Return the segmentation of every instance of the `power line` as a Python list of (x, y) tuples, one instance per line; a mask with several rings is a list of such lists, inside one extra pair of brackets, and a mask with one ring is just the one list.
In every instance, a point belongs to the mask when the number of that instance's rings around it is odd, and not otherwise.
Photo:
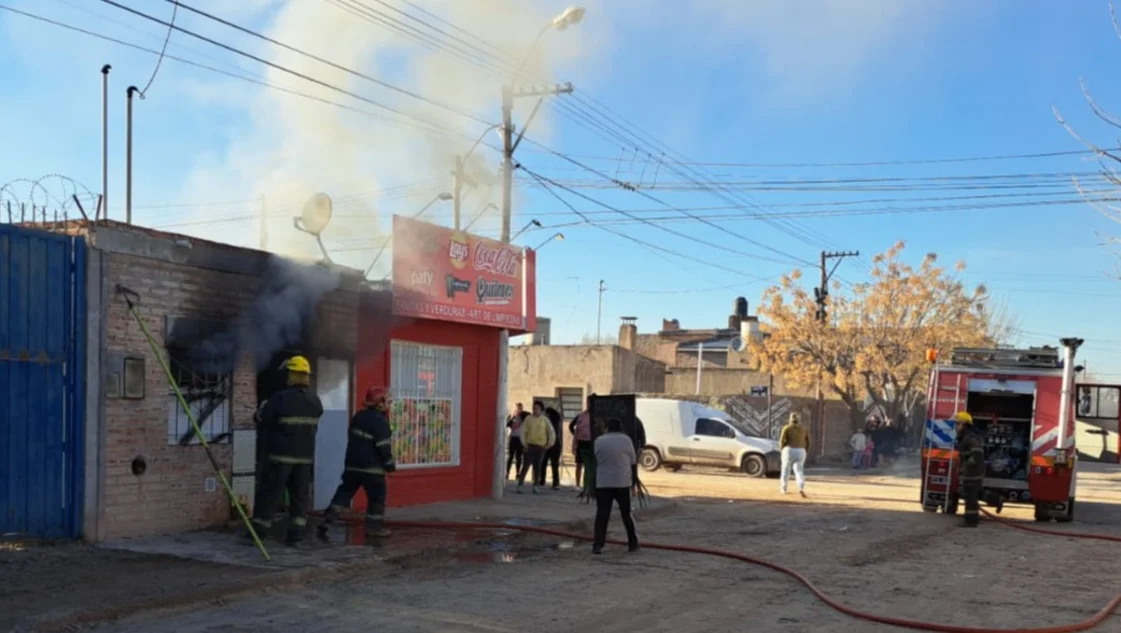
[[(285, 73), (305, 80), (338, 93), (346, 95), (378, 108), (413, 119), (421, 123), (435, 127), (442, 127), (421, 117), (381, 103), (282, 65), (208, 37), (183, 28), (119, 3), (114, 0), (101, 0), (102, 2), (156, 23), (164, 25), (190, 36)], [(399, 88), (398, 91), (436, 106), (445, 107), (444, 105)], [(490, 126), (488, 121), (451, 109), (455, 113)], [(315, 59), (319, 59), (314, 56), (295, 49), (290, 49)], [(276, 42), (265, 36), (250, 32), (267, 41)], [(183, 3), (185, 9), (197, 11)], [(361, 76), (369, 77), (355, 71), (349, 71)], [(380, 80), (369, 78), (374, 82), (382, 84)], [(230, 23), (235, 28), (240, 28)], [(329, 64), (326, 60), (320, 60)]]
[[(602, 230), (648, 248), (683, 259), (752, 279), (756, 281), (762, 281), (763, 279), (723, 265), (710, 262), (641, 240), (625, 233), (593, 224)], [(546, 187), (546, 191), (563, 204), (570, 207), (574, 213), (580, 213), (553, 189)], [(548, 183), (548, 179), (535, 173), (522, 165), (517, 167), (534, 177)], [(693, 239), (683, 233), (678, 236)]]
[(145, 100), (147, 92), (152, 85), (161, 67), (172, 33), (179, 6), (179, 0), (171, 0), (174, 4), (169, 26), (152, 74), (143, 89), (139, 91), (140, 98)]

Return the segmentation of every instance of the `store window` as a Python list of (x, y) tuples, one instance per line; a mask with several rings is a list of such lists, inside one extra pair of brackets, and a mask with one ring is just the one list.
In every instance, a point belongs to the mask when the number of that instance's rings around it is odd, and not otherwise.
[(394, 435), (394, 452), (399, 469), (444, 466), (458, 466), (460, 462), (462, 363), (462, 348), (435, 346), (399, 341), (391, 341), (390, 384), (392, 401), (390, 419)]

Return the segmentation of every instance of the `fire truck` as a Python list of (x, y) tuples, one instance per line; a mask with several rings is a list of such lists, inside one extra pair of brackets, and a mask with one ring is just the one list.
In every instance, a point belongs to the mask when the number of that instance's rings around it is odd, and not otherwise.
[(955, 424), (951, 419), (958, 410), (970, 413), (978, 430), (985, 436), (986, 469), (981, 500), (991, 506), (1005, 503), (1034, 505), (1036, 521), (1072, 522), (1074, 516), (1077, 469), (1073, 415), (1076, 366), (1073, 359), (1082, 339), (1062, 338), (1061, 348), (1005, 349), (953, 349), (947, 362), (938, 360), (936, 352), (928, 352), (927, 360), (933, 363), (927, 394), (927, 422), (922, 444), (922, 474), (921, 501), (924, 511), (956, 514), (959, 504), (958, 455)]

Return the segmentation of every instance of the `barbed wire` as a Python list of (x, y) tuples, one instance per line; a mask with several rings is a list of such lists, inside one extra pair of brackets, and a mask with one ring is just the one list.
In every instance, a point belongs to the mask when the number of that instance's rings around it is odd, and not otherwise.
[(98, 196), (81, 182), (63, 174), (51, 173), (33, 179), (22, 177), (10, 179), (0, 187), (0, 220), (9, 223), (68, 223), (81, 219), (86, 219), (97, 210), (93, 208), (86, 209), (80, 200), (85, 199), (88, 203), (97, 204)]

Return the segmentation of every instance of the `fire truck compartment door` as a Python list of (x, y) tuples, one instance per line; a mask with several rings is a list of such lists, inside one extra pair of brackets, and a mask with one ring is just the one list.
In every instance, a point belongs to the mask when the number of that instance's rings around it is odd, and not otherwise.
[(989, 392), (998, 392), (1030, 395), (1035, 393), (1036, 385), (1035, 381), (1027, 380), (971, 379), (968, 382), (968, 391), (984, 393)]

